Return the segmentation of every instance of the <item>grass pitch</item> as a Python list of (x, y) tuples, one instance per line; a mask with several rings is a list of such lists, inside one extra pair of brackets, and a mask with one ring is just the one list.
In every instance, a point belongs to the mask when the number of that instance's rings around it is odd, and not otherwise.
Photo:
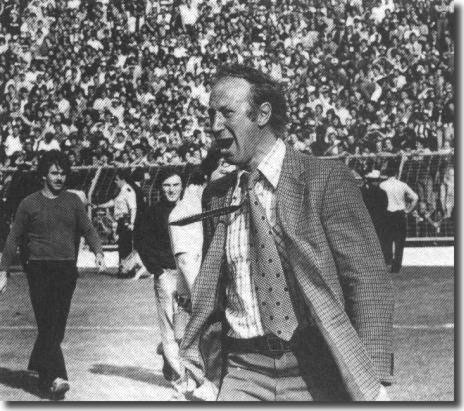
[[(173, 391), (163, 378), (161, 372), (161, 357), (155, 353), (159, 338), (156, 320), (156, 312), (152, 280), (129, 281), (85, 271), (80, 277), (73, 300), (63, 347), (71, 383), (71, 390), (66, 397), (66, 401), (168, 401), (173, 399)], [(393, 401), (454, 401), (454, 267), (404, 267), (400, 273), (393, 276), (395, 291), (395, 384), (387, 389)], [(36, 333), (35, 323), (28, 294), (27, 281), (22, 273), (14, 273), (10, 279), (7, 292), (0, 297), (0, 401), (42, 401), (36, 389), (36, 376), (26, 371), (28, 359)]]

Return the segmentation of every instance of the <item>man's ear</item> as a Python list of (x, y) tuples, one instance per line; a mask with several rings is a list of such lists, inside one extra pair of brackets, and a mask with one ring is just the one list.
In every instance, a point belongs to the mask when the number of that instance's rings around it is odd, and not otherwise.
[(260, 105), (258, 112), (257, 121), (259, 126), (262, 127), (266, 126), (269, 122), (272, 114), (272, 108), (270, 103), (266, 102), (265, 102)]

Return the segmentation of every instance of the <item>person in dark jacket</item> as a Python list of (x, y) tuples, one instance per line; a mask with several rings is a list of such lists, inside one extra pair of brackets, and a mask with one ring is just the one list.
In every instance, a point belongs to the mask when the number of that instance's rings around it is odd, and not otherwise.
[(386, 238), (385, 238), (387, 219), (387, 214), (388, 198), (385, 192), (379, 186), (380, 181), (384, 180), (379, 170), (373, 170), (364, 176), (364, 183), (361, 189), (363, 200), (370, 215), (385, 257)]
[(163, 355), (164, 361), (163, 373), (165, 378), (170, 381), (174, 381), (180, 377), (181, 367), (179, 352), (178, 336), (175, 335), (176, 314), (178, 310), (176, 299), (176, 295), (178, 288), (179, 274), (176, 268), (176, 262), (172, 252), (168, 227), (168, 221), (169, 215), (177, 203), (182, 193), (182, 178), (174, 169), (168, 169), (161, 170), (159, 184), (162, 196), (161, 200), (148, 207), (140, 219), (140, 223), (137, 228), (135, 245), (140, 257), (147, 270), (154, 276), (154, 285), (157, 303), (162, 350), (157, 351)]

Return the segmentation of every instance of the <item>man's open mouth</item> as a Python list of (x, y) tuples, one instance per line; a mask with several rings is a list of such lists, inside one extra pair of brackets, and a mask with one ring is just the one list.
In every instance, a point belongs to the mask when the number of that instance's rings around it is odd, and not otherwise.
[(216, 145), (218, 149), (226, 149), (230, 148), (233, 142), (233, 138), (222, 138), (216, 140)]

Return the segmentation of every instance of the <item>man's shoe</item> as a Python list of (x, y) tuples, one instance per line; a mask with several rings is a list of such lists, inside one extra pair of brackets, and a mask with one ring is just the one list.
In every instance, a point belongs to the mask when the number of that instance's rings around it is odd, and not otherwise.
[(50, 389), (50, 392), (54, 398), (55, 399), (63, 399), (66, 392), (70, 390), (70, 385), (68, 381), (62, 378), (58, 377), (52, 383), (52, 385)]
[(51, 388), (50, 384), (45, 381), (41, 380), (39, 380), (38, 385), (38, 395), (42, 398), (50, 399), (51, 395)]

